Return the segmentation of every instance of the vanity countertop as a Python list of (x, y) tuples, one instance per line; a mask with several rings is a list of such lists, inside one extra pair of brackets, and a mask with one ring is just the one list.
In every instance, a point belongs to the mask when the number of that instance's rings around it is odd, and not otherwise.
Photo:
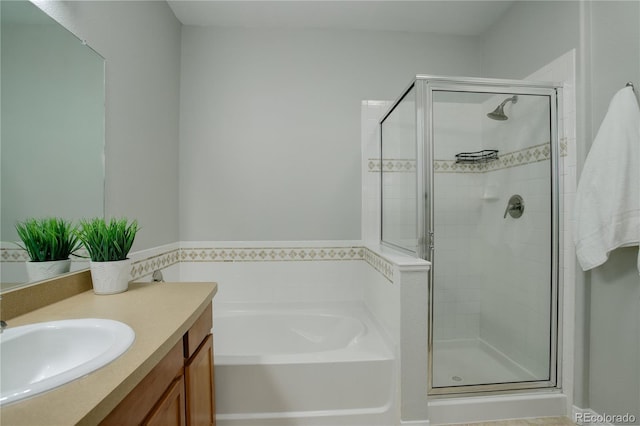
[(105, 418), (132, 389), (137, 385), (183, 336), (210, 303), (217, 290), (217, 283), (131, 283), (128, 291), (119, 294), (97, 296), (90, 290), (9, 320), (9, 327), (47, 321), (80, 318), (106, 318), (121, 321), (132, 327), (136, 334), (134, 343), (124, 354), (109, 364), (81, 378), (46, 393), (0, 408), (0, 424), (5, 425), (95, 425)]

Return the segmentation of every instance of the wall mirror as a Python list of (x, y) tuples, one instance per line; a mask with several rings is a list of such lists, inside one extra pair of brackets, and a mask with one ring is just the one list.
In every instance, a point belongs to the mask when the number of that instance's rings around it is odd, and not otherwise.
[[(19, 239), (15, 227), (16, 222), (24, 219), (54, 216), (76, 221), (81, 218), (104, 216), (105, 72), (105, 60), (81, 40), (29, 1), (4, 1), (0, 3), (1, 27), (1, 104), (0, 233), (1, 291), (16, 287), (28, 281), (25, 264), (28, 256), (13, 243)], [(88, 267), (87, 260), (73, 260), (71, 271)]]

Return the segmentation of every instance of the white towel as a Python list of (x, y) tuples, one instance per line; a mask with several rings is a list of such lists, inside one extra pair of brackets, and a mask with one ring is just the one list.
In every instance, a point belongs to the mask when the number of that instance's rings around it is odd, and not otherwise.
[[(576, 221), (574, 236), (577, 257), (583, 270), (589, 270), (606, 262), (610, 252), (616, 248), (640, 244), (640, 108), (631, 87), (626, 87), (616, 93), (610, 103), (608, 111), (595, 138), (585, 163), (577, 190), (575, 205)], [(640, 272), (640, 255), (638, 261), (638, 269)]]

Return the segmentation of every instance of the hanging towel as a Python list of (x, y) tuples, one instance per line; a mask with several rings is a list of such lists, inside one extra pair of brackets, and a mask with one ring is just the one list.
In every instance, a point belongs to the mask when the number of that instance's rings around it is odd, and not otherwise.
[[(610, 252), (616, 248), (640, 244), (640, 108), (631, 87), (626, 87), (616, 93), (610, 103), (609, 108), (587, 156), (577, 190), (575, 205), (576, 219), (574, 236), (577, 256), (582, 269), (586, 271), (602, 264), (607, 260)], [(638, 269), (640, 272), (640, 255), (638, 261)]]

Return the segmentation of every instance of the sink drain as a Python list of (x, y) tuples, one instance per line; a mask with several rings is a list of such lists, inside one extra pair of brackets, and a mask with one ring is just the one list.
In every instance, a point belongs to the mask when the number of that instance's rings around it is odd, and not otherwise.
[(450, 378), (454, 381), (459, 382), (463, 380), (461, 377), (457, 376), (453, 376)]

